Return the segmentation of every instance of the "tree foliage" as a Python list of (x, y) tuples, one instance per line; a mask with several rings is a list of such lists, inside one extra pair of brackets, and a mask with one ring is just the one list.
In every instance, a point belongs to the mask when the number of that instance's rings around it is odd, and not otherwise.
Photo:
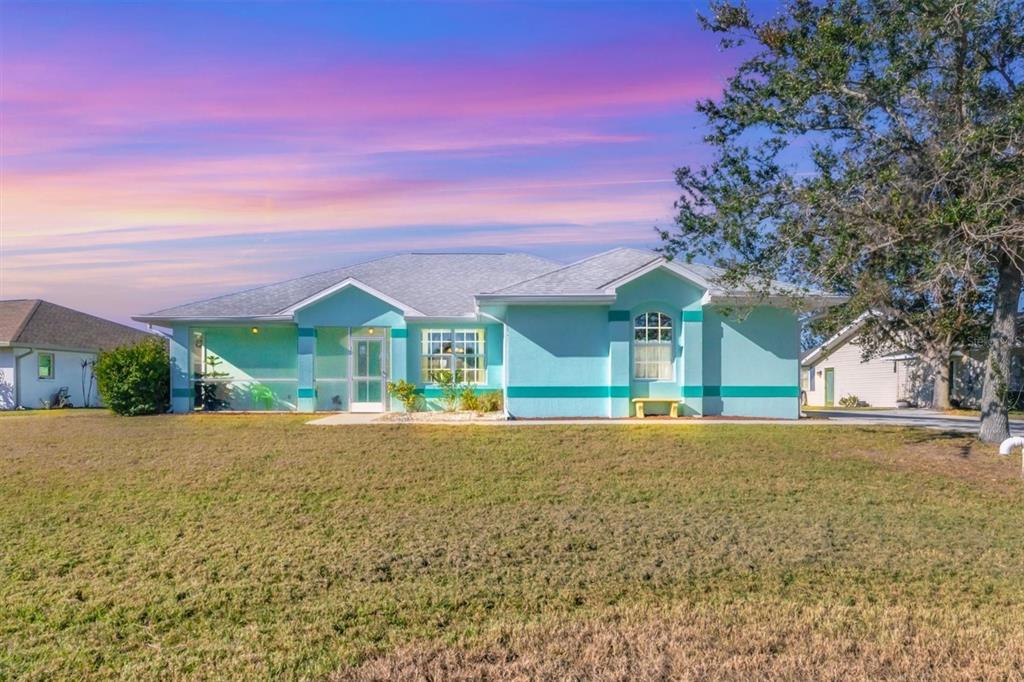
[(99, 353), (94, 369), (99, 392), (105, 404), (116, 414), (130, 416), (164, 413), (169, 409), (170, 373), (170, 361), (166, 343), (154, 337), (130, 346), (125, 346)]
[(793, 0), (778, 16), (759, 22), (744, 4), (714, 3), (710, 15), (700, 19), (707, 30), (722, 34), (725, 48), (743, 47), (749, 56), (730, 78), (721, 100), (698, 103), (711, 130), (706, 139), (717, 152), (710, 165), (676, 171), (682, 194), (675, 229), (662, 232), (664, 251), (682, 257), (709, 256), (726, 270), (726, 280), (742, 281), (768, 294), (776, 277), (799, 283), (805, 292), (820, 287), (850, 295), (849, 303), (818, 323), (832, 330), (871, 310), (864, 336), (869, 354), (895, 346), (922, 353), (944, 372), (951, 350), (976, 343), (987, 333), (998, 287), (1014, 287), (998, 277), (1000, 264), (1009, 261), (1017, 273), (1016, 296), (1020, 294), (1019, 274), (1024, 268), (1024, 72), (1024, 3), (1020, 0), (933, 0), (926, 2), (891, 0)]

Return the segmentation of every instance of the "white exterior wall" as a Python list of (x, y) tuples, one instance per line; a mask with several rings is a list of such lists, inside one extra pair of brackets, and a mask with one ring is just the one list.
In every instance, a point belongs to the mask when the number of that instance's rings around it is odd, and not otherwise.
[(0, 410), (7, 410), (15, 408), (15, 386), (14, 363), (14, 351), (10, 348), (0, 348)]
[[(908, 397), (901, 389), (901, 383), (907, 375), (904, 362), (874, 358), (867, 361), (862, 360), (862, 348), (852, 340), (841, 345), (829, 355), (810, 366), (814, 373), (812, 387), (804, 383), (808, 406), (825, 406), (825, 368), (834, 368), (834, 405), (838, 407), (840, 398), (852, 394), (870, 406), (885, 407), (896, 407), (898, 400)], [(809, 366), (803, 366), (802, 371), (806, 375)]]
[[(91, 353), (38, 349), (31, 349), (29, 353), (16, 361), (16, 379), (18, 383), (16, 393), (22, 407), (36, 409), (43, 407), (41, 400), (50, 400), (59, 388), (66, 386), (69, 390), (70, 400), (75, 407), (85, 407), (85, 399), (82, 383), (82, 360), (93, 361), (97, 358), (95, 353)], [(53, 379), (38, 379), (38, 356), (40, 352), (53, 352), (55, 370)], [(89, 406), (98, 406), (100, 403), (93, 380)], [(21, 348), (10, 349), (14, 357), (22, 355), (29, 349)], [(88, 375), (85, 382), (88, 389)]]
[[(951, 398), (963, 407), (974, 408), (979, 406), (982, 394), (986, 355), (978, 351), (972, 351), (967, 354), (954, 355)], [(1016, 348), (1013, 353), (1009, 384), (1011, 405), (1016, 403), (1024, 397), (1024, 348)]]

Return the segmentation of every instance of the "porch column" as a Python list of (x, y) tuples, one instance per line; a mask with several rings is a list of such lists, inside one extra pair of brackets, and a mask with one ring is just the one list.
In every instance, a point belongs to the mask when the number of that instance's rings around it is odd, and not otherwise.
[(312, 327), (298, 327), (298, 379), (297, 400), (299, 412), (314, 412), (316, 408), (316, 398), (314, 368), (314, 363), (316, 348), (316, 329)]
[[(390, 344), (389, 355), (390, 365), (386, 379), (389, 382), (397, 382), (407, 379), (407, 365), (408, 329), (404, 327), (393, 327), (390, 332)], [(385, 409), (389, 411), (404, 411), (404, 407), (399, 401), (391, 399), (390, 395), (385, 395)]]
[(191, 411), (194, 397), (194, 388), (190, 374), (190, 366), (191, 338), (190, 329), (186, 326), (174, 326), (172, 330), (172, 334), (169, 340), (171, 407), (171, 411), (175, 413), (186, 413)]
[(683, 384), (681, 389), (685, 414), (691, 416), (703, 416), (703, 311), (699, 308), (682, 311), (681, 321), (683, 344)]
[(630, 416), (631, 407), (630, 382), (631, 373), (630, 368), (631, 323), (629, 310), (609, 310), (608, 316), (609, 322), (609, 381), (610, 401), (609, 416), (613, 418), (624, 418)]

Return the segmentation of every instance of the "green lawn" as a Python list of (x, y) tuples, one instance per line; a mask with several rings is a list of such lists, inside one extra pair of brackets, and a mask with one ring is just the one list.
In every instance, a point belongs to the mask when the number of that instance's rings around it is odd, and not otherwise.
[(1002, 460), (965, 437), (886, 428), (742, 425), (525, 427), (396, 425), (325, 428), (304, 426), (300, 417), (219, 415), (120, 419), (95, 411), (3, 417), (0, 433), (0, 678), (249, 678), (528, 677), (905, 677), (1020, 678), (1024, 659), (1024, 486), (1018, 480), (1019, 460)]

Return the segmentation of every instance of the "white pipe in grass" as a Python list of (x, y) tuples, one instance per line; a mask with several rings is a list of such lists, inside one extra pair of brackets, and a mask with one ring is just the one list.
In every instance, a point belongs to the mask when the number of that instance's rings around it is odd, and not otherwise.
[(1011, 454), (1012, 449), (1016, 448), (1020, 448), (1024, 449), (1024, 437), (1010, 437), (1002, 442), (999, 449), (999, 454), (1005, 456)]
[(1000, 455), (1009, 456), (1014, 448), (1021, 448), (1022, 452), (1022, 470), (1021, 475), (1024, 479), (1024, 437), (1011, 437), (1004, 440), (1001, 444), (999, 450)]

